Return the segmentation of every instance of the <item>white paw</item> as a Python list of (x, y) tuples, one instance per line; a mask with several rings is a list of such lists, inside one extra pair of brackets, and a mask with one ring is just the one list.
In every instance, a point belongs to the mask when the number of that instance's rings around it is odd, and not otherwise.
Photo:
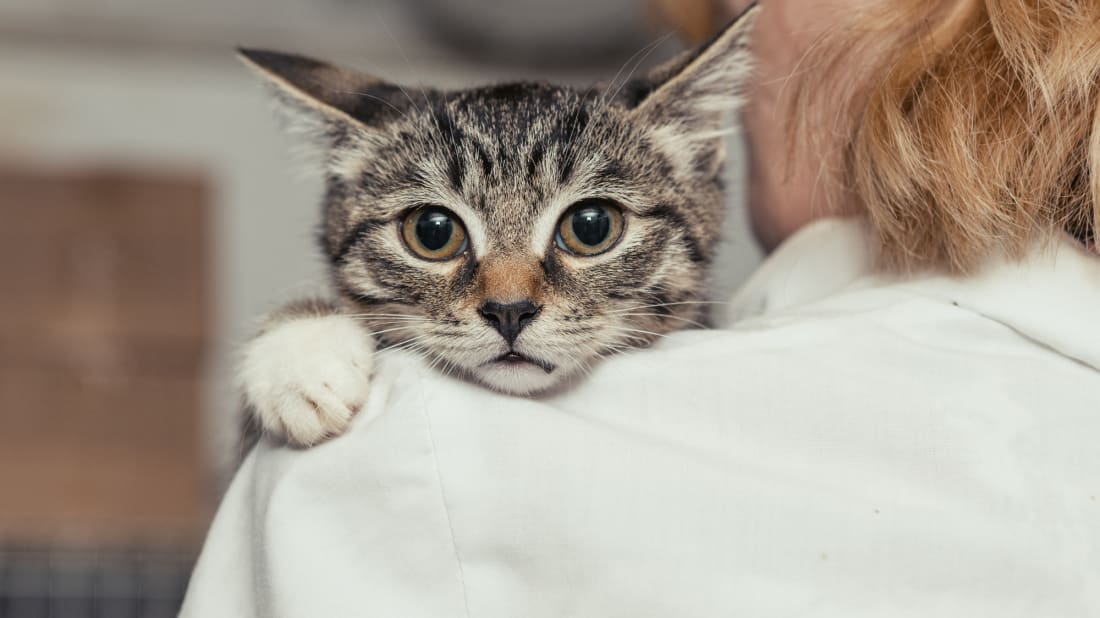
[(240, 387), (257, 420), (265, 431), (282, 437), (294, 446), (309, 446), (342, 433), (367, 399), (374, 352), (374, 341), (366, 331), (351, 318), (342, 315), (295, 319), (276, 325), (247, 344), (238, 376)]

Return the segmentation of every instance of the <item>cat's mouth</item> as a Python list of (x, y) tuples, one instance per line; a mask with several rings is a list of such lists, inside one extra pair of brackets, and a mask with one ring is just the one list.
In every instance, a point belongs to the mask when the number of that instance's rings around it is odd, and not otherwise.
[(512, 349), (493, 357), (474, 366), (469, 370), (472, 377), (482, 384), (499, 392), (513, 395), (526, 396), (546, 392), (559, 384), (565, 375), (558, 365), (538, 357)]
[(522, 354), (513, 350), (505, 353), (484, 364), (487, 365), (500, 365), (514, 367), (518, 367), (526, 365), (533, 365), (542, 369), (545, 373), (550, 374), (555, 370), (555, 366), (549, 362)]

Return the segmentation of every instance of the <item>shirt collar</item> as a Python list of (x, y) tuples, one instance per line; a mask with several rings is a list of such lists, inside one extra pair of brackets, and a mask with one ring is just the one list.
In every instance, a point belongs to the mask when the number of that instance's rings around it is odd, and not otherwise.
[(727, 323), (808, 305), (849, 291), (889, 288), (943, 300), (1010, 327), (1019, 334), (1100, 371), (1100, 258), (1064, 235), (1036, 245), (1020, 260), (995, 256), (970, 276), (931, 274), (902, 277), (876, 273), (865, 226), (857, 219), (823, 219), (806, 227), (781, 245), (760, 267), (733, 298), (726, 316)]

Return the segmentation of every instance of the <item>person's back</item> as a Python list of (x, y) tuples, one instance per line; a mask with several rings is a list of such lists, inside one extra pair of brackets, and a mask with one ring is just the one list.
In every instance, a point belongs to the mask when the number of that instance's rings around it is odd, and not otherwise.
[(183, 616), (528, 616), (710, 617), (715, 615), (980, 617), (1087, 616), (1100, 611), (1100, 561), (1097, 557), (1100, 463), (1100, 349), (1082, 337), (1100, 300), (1100, 286), (1080, 287), (1082, 280), (1100, 281), (1100, 266), (1068, 243), (1016, 263), (1000, 259), (969, 280), (938, 276), (904, 279), (875, 275), (868, 255), (852, 251), (866, 231), (853, 222), (825, 221), (813, 225), (783, 245), (729, 307), (736, 321), (722, 330), (677, 332), (652, 350), (611, 358), (573, 390), (547, 399), (520, 400), (437, 375), (415, 357), (391, 355), (378, 369), (371, 400), (345, 436), (305, 451), (263, 444), (249, 457), (225, 500), (191, 585)]

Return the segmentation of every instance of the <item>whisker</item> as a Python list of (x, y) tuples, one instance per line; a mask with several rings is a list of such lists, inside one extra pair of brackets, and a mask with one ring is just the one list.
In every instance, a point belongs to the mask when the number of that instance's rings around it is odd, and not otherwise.
[(406, 325), (380, 330), (373, 330), (369, 333), (376, 336), (387, 333), (406, 330), (410, 327), (407, 325)]
[(616, 98), (638, 69), (652, 53), (661, 44), (673, 35), (671, 31), (649, 45), (646, 52), (634, 65), (630, 72), (616, 89), (614, 94), (605, 100), (605, 105)]
[[(411, 74), (411, 64), (403, 48), (394, 36), (389, 28), (387, 23), (376, 10), (376, 17), (392, 42), (404, 59)], [(424, 113), (414, 100), (400, 83), (395, 83), (396, 87), (400, 90), (418, 112), (418, 113)]]
[[(654, 48), (668, 38), (668, 34), (666, 36), (651, 42), (634, 52), (620, 67), (616, 73), (608, 83), (608, 87), (605, 91), (605, 94), (616, 85), (618, 79), (622, 73), (639, 55), (645, 53), (648, 57), (648, 53)], [(629, 74), (633, 74), (634, 68)], [(641, 61), (645, 60), (644, 56)], [(627, 78), (624, 83), (629, 79)]]
[(659, 333), (643, 329), (638, 329), (619, 326), (607, 326), (608, 329), (621, 332), (638, 333), (659, 337), (667, 337), (667, 334)]
[(385, 347), (379, 350), (378, 353), (379, 354), (395, 350), (400, 350), (420, 345), (422, 341), (431, 337), (431, 334), (422, 334)]
[(352, 317), (399, 317), (421, 319), (432, 319), (425, 316), (421, 316), (413, 314), (403, 313), (386, 313), (365, 312), (361, 313), (352, 313), (340, 314)]
[(626, 316), (651, 317), (663, 319), (672, 319), (695, 325), (701, 328), (707, 328), (707, 326), (701, 322), (680, 316), (670, 314), (650, 313), (618, 313), (615, 315)]
[(431, 322), (436, 321), (429, 318), (413, 318), (402, 316), (350, 316), (348, 317), (354, 320), (363, 322), (372, 321), (409, 322)]
[(659, 303), (653, 304), (636, 306), (605, 312), (609, 314), (616, 314), (629, 311), (633, 311), (639, 309), (664, 307), (668, 307), (682, 305), (706, 305), (719, 304), (723, 305), (730, 304), (729, 301), (679, 301), (675, 302)]
[[(438, 142), (445, 146), (443, 142), (443, 132), (434, 107), (422, 82), (414, 77), (414, 72), (408, 56), (404, 49), (396, 39), (387, 25), (383, 20), (382, 24), (386, 31), (388, 36), (400, 53), (406, 65), (409, 75), (416, 81), (417, 87), (420, 91), (425, 107), (435, 126), (438, 137)], [(453, 127), (451, 127), (451, 143), (454, 144), (454, 138)], [(446, 98), (444, 95), (444, 101), (446, 105)]]

